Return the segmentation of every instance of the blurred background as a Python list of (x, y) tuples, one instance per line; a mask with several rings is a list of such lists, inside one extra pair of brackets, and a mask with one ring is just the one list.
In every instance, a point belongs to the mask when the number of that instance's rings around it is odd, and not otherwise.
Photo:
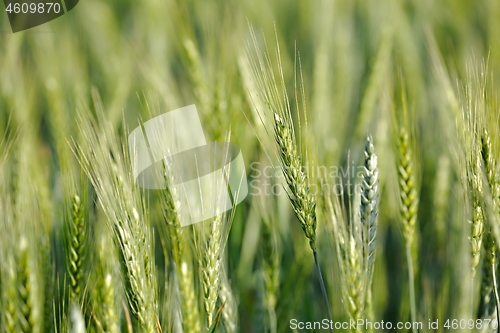
[[(250, 25), (254, 29), (260, 46), (266, 45), (273, 60), (277, 41), (280, 46), (286, 85), (293, 91), (298, 54), (303, 74), (309, 123), (303, 132), (315, 163), (326, 166), (346, 166), (349, 152), (354, 165), (362, 165), (364, 141), (367, 133), (373, 133), (381, 170), (381, 197), (374, 288), (374, 317), (392, 322), (409, 319), (407, 275), (398, 216), (398, 201), (393, 190), (395, 169), (390, 135), (391, 107), (395, 78), (402, 77), (409, 95), (409, 105), (415, 111), (422, 184), (418, 226), (420, 234), (418, 297), (419, 315), (424, 323), (433, 318), (460, 318), (470, 310), (469, 286), (461, 277), (465, 269), (455, 256), (469, 253), (467, 217), (463, 213), (463, 201), (449, 143), (449, 132), (456, 130), (448, 115), (461, 93), (461, 84), (470, 69), (488, 67), (494, 89), (499, 86), (500, 42), (500, 2), (496, 0), (379, 0), (375, 1), (321, 0), (237, 0), (144, 0), (82, 0), (72, 11), (56, 20), (19, 33), (12, 34), (5, 11), (0, 16), (0, 138), (10, 128), (20, 129), (19, 144), (30, 152), (26, 157), (31, 173), (30, 181), (37, 185), (46, 202), (53, 223), (60, 223), (62, 198), (57, 146), (77, 137), (76, 110), (93, 105), (93, 96), (99, 95), (108, 119), (125, 140), (127, 131), (138, 127), (138, 119), (149, 120), (148, 105), (161, 112), (196, 103), (207, 139), (221, 142), (231, 130), (231, 141), (241, 147), (250, 181), (256, 176), (249, 164), (258, 160), (260, 167), (269, 164), (263, 151), (275, 149), (268, 137), (258, 141), (259, 126), (245, 86), (246, 78), (242, 65), (251, 38)], [(276, 310), (278, 332), (289, 332), (289, 319), (318, 320), (325, 314), (308, 244), (285, 196), (259, 199), (251, 194), (238, 208), (227, 245), (228, 275), (237, 297), (241, 332), (262, 332), (266, 322), (262, 296), (262, 211), (278, 212), (281, 253), (279, 287)], [(348, 319), (342, 304), (337, 266), (328, 223), (319, 211), (318, 234), (319, 251), (335, 321)]]

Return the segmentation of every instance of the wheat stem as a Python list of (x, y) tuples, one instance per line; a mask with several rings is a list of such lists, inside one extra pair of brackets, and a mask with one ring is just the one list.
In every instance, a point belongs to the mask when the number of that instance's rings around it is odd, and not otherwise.
[[(411, 251), (411, 246), (407, 244), (406, 247), (406, 257), (408, 265), (409, 286), (410, 290), (409, 291), (410, 295), (411, 319), (413, 323), (416, 323), (417, 317), (416, 305), (415, 290), (414, 273), (412, 255)], [(417, 329), (413, 326), (413, 332), (416, 333)]]
[[(330, 320), (331, 322), (331, 311), (329, 303), (324, 280), (321, 271), (317, 255), (317, 252), (314, 252), (313, 254), (319, 281), (322, 293), (325, 303), (326, 309)], [(331, 330), (333, 333), (333, 328)]]

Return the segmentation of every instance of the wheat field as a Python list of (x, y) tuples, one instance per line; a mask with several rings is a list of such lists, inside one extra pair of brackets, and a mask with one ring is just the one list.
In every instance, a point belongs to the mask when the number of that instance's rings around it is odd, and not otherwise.
[[(0, 333), (165, 332), (206, 333), (355, 332), (498, 332), (500, 221), (500, 38), (500, 3), (496, 0), (314, 0), (239, 0), (145, 0), (84, 0), (62, 17), (28, 30), (12, 33), (6, 13), (0, 14)], [(181, 177), (166, 156), (158, 165), (159, 189), (146, 189), (137, 182), (129, 134), (160, 114), (194, 104), (208, 142), (230, 142), (241, 150), (249, 193), (241, 203), (200, 222), (189, 220), (201, 208), (186, 205), (178, 186)], [(219, 197), (215, 191), (199, 194), (202, 203)]]

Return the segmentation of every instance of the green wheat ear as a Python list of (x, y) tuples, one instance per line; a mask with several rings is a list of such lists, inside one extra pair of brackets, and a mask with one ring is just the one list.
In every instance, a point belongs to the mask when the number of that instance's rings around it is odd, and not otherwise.
[(379, 189), (379, 179), (378, 158), (375, 152), (375, 149), (371, 135), (366, 138), (364, 155), (365, 160), (361, 185), (360, 212), (360, 219), (365, 237), (364, 248), (364, 253), (367, 278), (367, 286), (366, 303), (367, 313), (370, 318), (373, 318), (372, 310), (372, 292), (371, 288), (374, 270), (378, 213)]
[[(161, 191), (160, 197), (164, 220), (168, 230), (172, 249), (172, 255), (175, 266), (175, 271), (178, 279), (178, 283), (180, 291), (181, 301), (182, 327), (186, 333), (197, 333), (202, 331), (201, 326), (200, 313), (194, 285), (192, 265), (188, 257), (188, 245), (185, 238), (184, 231), (181, 226), (181, 214), (180, 216), (181, 203), (178, 192), (174, 186), (170, 185), (174, 183), (174, 176), (167, 162), (164, 160), (162, 178), (165, 185), (165, 189)], [(206, 293), (210, 293), (209, 289)]]
[(67, 221), (68, 227), (68, 242), (69, 246), (68, 267), (70, 290), (70, 298), (79, 302), (82, 295), (83, 283), (84, 279), (86, 278), (84, 269), (85, 267), (87, 252), (88, 226), (88, 222), (84, 214), (85, 207), (79, 196), (75, 194), (72, 199), (71, 206), (71, 220)]
[(484, 216), (482, 207), (480, 203), (477, 198), (473, 198), (473, 214), (471, 224), (471, 240), (470, 238), (471, 246), (471, 253), (472, 259), (471, 263), (472, 271), (472, 277), (474, 278), (476, 272), (476, 268), (480, 261), (481, 247), (482, 249), (484, 230)]
[(309, 240), (310, 247), (315, 254), (317, 252), (316, 243), (316, 230), (317, 226), (316, 213), (316, 202), (315, 198), (310, 192), (307, 173), (302, 168), (300, 157), (298, 154), (296, 144), (293, 135), (293, 130), (289, 121), (285, 122), (283, 118), (274, 112), (274, 122), (275, 138), (277, 145), (285, 179), (290, 193), (290, 199), (292, 206), (306, 236)]
[[(345, 310), (351, 320), (356, 321), (366, 318), (369, 313), (369, 299), (370, 272), (368, 264), (369, 260), (368, 253), (368, 242), (367, 237), (368, 231), (361, 221), (361, 216), (355, 207), (364, 207), (364, 204), (357, 200), (362, 199), (361, 196), (355, 196), (355, 200), (351, 201), (351, 194), (349, 189), (349, 195), (346, 199), (342, 191), (339, 196), (335, 193), (325, 192), (326, 209), (331, 221), (333, 235), (340, 271), (342, 297)], [(356, 326), (351, 329), (352, 332), (359, 333), (363, 332), (362, 326)], [(345, 200), (348, 200), (348, 211), (344, 205)], [(343, 187), (341, 179), (338, 184)], [(347, 188), (351, 186), (349, 181)]]
[(18, 329), (24, 333), (41, 333), (43, 325), (43, 318), (41, 317), (43, 308), (43, 301), (40, 294), (41, 283), (42, 281), (38, 269), (36, 253), (32, 247), (33, 243), (29, 243), (28, 238), (23, 235), (19, 238), (17, 263), (15, 265), (17, 270), (16, 274), (17, 302), (17, 313)]
[[(486, 174), (486, 178), (491, 198), (492, 209), (494, 213), (492, 218), (481, 224), (486, 224), (487, 228), (484, 243), (485, 257), (483, 267), (483, 274), (481, 286), (481, 296), (479, 310), (479, 316), (491, 317), (494, 313), (496, 307), (494, 295), (494, 274), (493, 269), (497, 266), (496, 259), (498, 250), (495, 238), (492, 229), (495, 223), (498, 223), (500, 210), (499, 203), (499, 184), (496, 167), (496, 162), (492, 153), (491, 139), (487, 130), (485, 128), (481, 134), (481, 155), (484, 166), (484, 170)], [(475, 203), (480, 200), (477, 198), (473, 202), (474, 206), (473, 219), (477, 213), (476, 210), (482, 210), (481, 202)], [(478, 175), (476, 182), (480, 184), (475, 186), (480, 190), (473, 188), (477, 192), (476, 197), (484, 193), (480, 191), (481, 179)], [(479, 217), (484, 220), (486, 214), (482, 213)], [(477, 259), (473, 256), (473, 260)]]
[(365, 145), (365, 159), (362, 182), (361, 185), (361, 201), (360, 210), (361, 222), (367, 233), (367, 249), (366, 253), (368, 270), (370, 277), (373, 273), (373, 269), (375, 258), (376, 237), (378, 213), (379, 189), (378, 190), (379, 180), (378, 176), (379, 174), (377, 156), (375, 153), (372, 136), (368, 136)]
[(126, 148), (122, 146), (111, 125), (104, 117), (104, 111), (96, 96), (97, 120), (93, 119), (89, 111), (80, 114), (79, 125), (82, 136), (81, 144), (74, 144), (78, 160), (95, 189), (99, 205), (106, 216), (109, 229), (113, 231), (114, 240), (117, 244), (122, 269), (126, 295), (131, 312), (134, 316), (135, 324), (144, 333), (156, 333), (158, 312), (156, 272), (154, 262), (154, 243), (145, 204), (138, 189), (133, 182), (130, 166), (130, 160)]
[[(411, 142), (413, 141), (405, 125), (399, 127), (398, 147), (397, 151), (398, 167), (399, 194), (400, 200), (400, 219), (402, 224), (403, 234), (406, 245), (406, 259), (408, 267), (410, 305), (411, 317), (412, 321), (416, 323), (417, 317), (417, 310), (415, 290), (415, 277), (418, 270), (417, 262), (413, 257), (413, 244), (415, 239), (417, 215), (419, 202), (419, 194), (417, 188), (415, 164), (413, 152), (411, 146)], [(406, 104), (404, 104), (403, 109), (406, 113)], [(412, 332), (416, 333), (415, 328)]]
[[(261, 53), (254, 33), (251, 28), (251, 34), (257, 57), (253, 57), (250, 51), (247, 55), (246, 68), (251, 72), (252, 80), (255, 84), (247, 88), (256, 89), (250, 96), (256, 96), (254, 107), (263, 107), (263, 110), (256, 110), (259, 117), (264, 116), (264, 124), (273, 135), (277, 152), (279, 163), (284, 176), (288, 195), (292, 207), (312, 250), (317, 273), (325, 304), (328, 317), (332, 317), (329, 302), (317, 254), (316, 235), (317, 224), (316, 207), (316, 198), (311, 192), (310, 181), (301, 159), (301, 151), (297, 142), (300, 136), (300, 120), (299, 124), (299, 136), (296, 136), (293, 124), (292, 112), (288, 95), (286, 89), (280, 50), (278, 42), (276, 49), (279, 76), (275, 75), (268, 55)], [(307, 122), (306, 99), (302, 71), (300, 68), (300, 92), (295, 89), (296, 101), (296, 110), (298, 114), (302, 113), (307, 129)], [(299, 106), (299, 94), (301, 103)], [(280, 81), (280, 86), (276, 83)], [(305, 156), (307, 157), (307, 148)]]
[(220, 258), (221, 252), (222, 231), (223, 215), (221, 214), (212, 219), (210, 226), (210, 234), (208, 238), (205, 251), (200, 263), (202, 278), (202, 282), (204, 297), (204, 305), (207, 318), (207, 327), (211, 327), (213, 323), (214, 314), (218, 297), (220, 285), (220, 280), (219, 273), (221, 266), (221, 262)]
[[(467, 176), (472, 195), (472, 203), (473, 207), (471, 225), (471, 234), (470, 238), (471, 248), (471, 253), (472, 261), (471, 259), (472, 278), (475, 278), (476, 268), (480, 261), (480, 256), (483, 243), (483, 237), (485, 229), (485, 213), (483, 209), (483, 195), (481, 171), (481, 165), (479, 161), (468, 162), (467, 171)], [(475, 160), (473, 157), (471, 161)]]
[(400, 192), (401, 210), (401, 219), (403, 226), (403, 233), (406, 243), (411, 246), (414, 240), (415, 227), (417, 218), (418, 204), (418, 192), (416, 186), (415, 170), (413, 161), (412, 152), (410, 147), (409, 134), (404, 128), (401, 128), (399, 138), (398, 157), (399, 163), (398, 167)]

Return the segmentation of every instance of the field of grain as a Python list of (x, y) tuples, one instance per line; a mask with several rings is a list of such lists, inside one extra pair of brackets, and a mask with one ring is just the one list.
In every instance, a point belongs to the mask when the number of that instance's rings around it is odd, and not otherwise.
[[(48, 23), (13, 34), (5, 11), (0, 16), (0, 333), (173, 332), (278, 333), (287, 332), (497, 332), (500, 223), (500, 73), (500, 3), (496, 0), (313, 0), (184, 0), (82, 0), (72, 11)], [(158, 165), (160, 189), (144, 189), (135, 181), (129, 133), (159, 115), (195, 103), (205, 138), (210, 142), (230, 142), (241, 150), (249, 195), (232, 209), (194, 224), (177, 186), (179, 175), (166, 157)], [(200, 193), (201, 201), (215, 200), (217, 193)]]

